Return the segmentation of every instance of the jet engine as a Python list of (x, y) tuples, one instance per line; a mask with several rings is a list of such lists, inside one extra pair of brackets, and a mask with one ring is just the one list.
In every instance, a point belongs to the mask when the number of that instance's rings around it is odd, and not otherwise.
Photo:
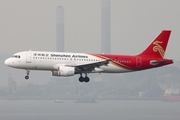
[(75, 68), (73, 67), (60, 66), (59, 68), (58, 66), (58, 71), (52, 71), (52, 76), (61, 76), (65, 77), (72, 76), (75, 74)]

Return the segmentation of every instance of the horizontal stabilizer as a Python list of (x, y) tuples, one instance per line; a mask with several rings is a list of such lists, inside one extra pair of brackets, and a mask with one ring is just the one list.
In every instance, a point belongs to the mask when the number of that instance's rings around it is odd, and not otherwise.
[(152, 65), (157, 65), (164, 64), (164, 63), (169, 61), (169, 62), (173, 60), (151, 60), (150, 63)]

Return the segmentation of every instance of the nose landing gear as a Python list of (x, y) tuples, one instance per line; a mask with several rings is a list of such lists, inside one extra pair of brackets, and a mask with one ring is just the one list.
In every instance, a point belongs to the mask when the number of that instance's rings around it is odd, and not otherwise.
[(29, 78), (29, 74), (30, 72), (27, 68), (26, 72), (27, 76), (26, 74), (25, 78), (27, 81)]

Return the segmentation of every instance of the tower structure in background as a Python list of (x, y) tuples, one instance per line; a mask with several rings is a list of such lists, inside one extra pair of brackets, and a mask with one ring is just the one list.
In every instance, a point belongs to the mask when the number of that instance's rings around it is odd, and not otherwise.
[(111, 53), (111, 48), (110, 33), (111, 35), (110, 30), (111, 32), (110, 25), (110, 0), (101, 0), (101, 5), (102, 3), (101, 10), (101, 52), (104, 53)]
[(13, 79), (10, 73), (9, 72), (8, 76), (9, 90), (9, 96), (14, 96), (14, 93), (17, 87), (17, 85), (16, 81), (13, 81)]
[(9, 88), (9, 95), (13, 95), (14, 91), (13, 90), (13, 83), (12, 85), (13, 81), (11, 75), (12, 74), (8, 74), (8, 78)]
[(57, 52), (64, 52), (64, 7), (62, 6), (58, 6), (57, 9), (57, 29), (56, 27), (57, 31), (57, 41), (56, 46)]

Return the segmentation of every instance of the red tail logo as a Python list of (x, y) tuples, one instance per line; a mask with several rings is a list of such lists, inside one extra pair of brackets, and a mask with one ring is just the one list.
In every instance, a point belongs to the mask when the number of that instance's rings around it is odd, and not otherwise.
[(156, 52), (160, 52), (158, 53), (162, 56), (160, 57), (164, 57), (165, 52), (163, 48), (160, 44), (164, 43), (161, 41), (156, 41), (152, 43), (156, 46), (153, 47), (153, 51)]

